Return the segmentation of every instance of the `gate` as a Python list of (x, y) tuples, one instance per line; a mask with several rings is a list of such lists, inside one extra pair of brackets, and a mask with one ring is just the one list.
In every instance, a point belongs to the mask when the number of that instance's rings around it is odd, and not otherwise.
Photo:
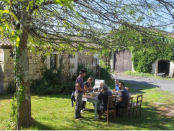
[(114, 57), (114, 70), (117, 72), (121, 73), (127, 71), (132, 71), (132, 66), (131, 53), (127, 50), (125, 51), (119, 51), (115, 52)]

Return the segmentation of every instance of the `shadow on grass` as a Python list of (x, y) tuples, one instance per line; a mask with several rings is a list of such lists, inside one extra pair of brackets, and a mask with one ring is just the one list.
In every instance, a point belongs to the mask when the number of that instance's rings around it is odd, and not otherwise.
[(32, 128), (36, 129), (35, 128), (38, 130), (54, 130), (51, 126), (43, 124), (35, 120), (34, 120), (32, 124)]
[(0, 101), (3, 100), (11, 100), (14, 96), (14, 94), (6, 94), (1, 96), (0, 97)]
[[(142, 129), (155, 130), (170, 130), (174, 128), (174, 125), (172, 124), (173, 120), (172, 118), (160, 115), (156, 112), (158, 111), (157, 107), (153, 106), (151, 106), (148, 102), (144, 102), (143, 104), (142, 111), (142, 115), (140, 116), (138, 111), (138, 117), (136, 118), (135, 112), (134, 115), (132, 111), (131, 115), (131, 119), (129, 119), (125, 120), (125, 116), (118, 118), (116, 118), (116, 123), (114, 123), (114, 118), (113, 114), (110, 114), (109, 119), (109, 125), (107, 125), (107, 120), (103, 117), (100, 122), (100, 120), (94, 121), (94, 109), (90, 109), (83, 114), (84, 118), (80, 121), (73, 120), (70, 118), (74, 117), (72, 116), (66, 118), (65, 117), (67, 123), (71, 123), (71, 125), (69, 126), (63, 125), (59, 125), (56, 127), (52, 127), (46, 124), (41, 123), (37, 121), (34, 121), (32, 128), (40, 130), (72, 130), (70, 129), (77, 130), (97, 130), (109, 130), (107, 129), (113, 130), (118, 129), (122, 130), (122, 129), (126, 130), (131, 129), (138, 130)], [(57, 120), (52, 119), (53, 122)], [(62, 120), (62, 122), (65, 121), (65, 120)]]
[[(132, 129), (146, 129), (153, 130), (151, 129), (169, 130), (174, 129), (174, 125), (170, 123), (173, 122), (173, 119), (169, 117), (167, 117), (163, 115), (158, 114), (158, 108), (148, 102), (143, 102), (142, 112), (142, 116), (139, 116), (139, 113), (137, 119), (134, 112), (134, 116), (132, 112), (131, 117), (130, 121), (128, 118), (126, 121), (124, 117), (116, 118), (116, 123), (114, 123), (113, 114), (110, 115), (109, 120), (109, 125), (107, 125), (107, 120), (104, 119), (104, 118), (100, 121), (94, 121), (94, 109), (90, 109), (86, 111), (85, 112), (84, 116), (86, 117), (79, 122), (74, 120), (70, 120), (68, 117), (66, 121), (67, 121), (73, 125), (75, 126), (71, 127), (73, 128), (62, 125), (57, 129), (62, 130), (68, 130), (73, 129), (77, 130), (82, 129), (80, 130), (89, 129), (97, 129), (101, 130), (106, 129), (104, 130), (113, 129), (125, 129), (123, 130)], [(132, 93), (144, 94), (145, 93), (144, 89), (145, 90), (158, 87), (158, 86), (145, 82), (141, 82), (125, 80), (124, 81), (129, 87), (129, 92)], [(65, 99), (70, 99), (70, 96), (72, 95), (51, 95), (47, 96), (43, 96), (45, 97), (49, 97), (53, 98), (53, 97)], [(38, 129), (44, 129), (46, 128), (45, 127), (43, 128), (38, 124), (36, 122), (36, 127), (37, 125), (39, 126)], [(47, 126), (46, 125), (47, 128), (46, 129), (53, 129), (51, 127)], [(90, 107), (93, 108), (93, 106), (90, 102)], [(90, 127), (87, 126), (89, 125)]]
[[(135, 113), (134, 116), (132, 113), (131, 118), (132, 119), (126, 121), (123, 117), (119, 118), (116, 118), (116, 123), (114, 123), (113, 115), (111, 114), (109, 118), (109, 125), (107, 125), (107, 122), (104, 118), (100, 121), (94, 121), (94, 109), (89, 109), (87, 112), (86, 110), (84, 116), (86, 117), (80, 121), (72, 120), (73, 116), (73, 113), (70, 117), (65, 115), (65, 119), (61, 119), (62, 123), (65, 121), (69, 123), (70, 125), (71, 126), (66, 126), (66, 124), (56, 123), (57, 125), (55, 128), (53, 125), (53, 127), (48, 124), (43, 123), (36, 120), (34, 121), (32, 126), (31, 129), (44, 130), (72, 130), (70, 129), (79, 130), (104, 130), (108, 130), (112, 129), (115, 130), (122, 129), (126, 130), (131, 129), (133, 130), (138, 129), (152, 129), (169, 130), (170, 128), (170, 130), (174, 129), (174, 125), (172, 124), (171, 124), (174, 120), (171, 118), (158, 114), (158, 108), (153, 105), (149, 102), (143, 102), (142, 109), (142, 116), (139, 116), (139, 114), (138, 114), (138, 118), (135, 117)], [(126, 85), (130, 85), (129, 90), (130, 88), (129, 92), (134, 93), (139, 93), (141, 94), (146, 93), (143, 90), (149, 89), (157, 86), (152, 85), (146, 86), (138, 82), (140, 84), (129, 84), (129, 83)], [(69, 95), (43, 95), (45, 96), (39, 95), (41, 96), (31, 95), (35, 97), (34, 99), (41, 99), (54, 98), (69, 99), (69, 104), (71, 104), (71, 94)], [(50, 118), (53, 123), (55, 122), (57, 118)], [(141, 88), (136, 89), (131, 86), (135, 85)], [(92, 104), (90, 104), (90, 108), (94, 108)], [(4, 95), (4, 99), (6, 98)], [(49, 115), (48, 118), (49, 120)]]

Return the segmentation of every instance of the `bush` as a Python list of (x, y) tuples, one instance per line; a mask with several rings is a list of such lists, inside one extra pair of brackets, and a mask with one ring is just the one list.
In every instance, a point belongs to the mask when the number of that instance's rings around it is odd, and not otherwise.
[(154, 77), (154, 75), (149, 73), (136, 72), (130, 71), (126, 71), (125, 74), (128, 75), (136, 76), (145, 77)]
[[(53, 69), (45, 69), (47, 68), (42, 69), (42, 78), (37, 80), (32, 80), (30, 88), (31, 88), (31, 92), (37, 94), (43, 95), (52, 94), (71, 94), (71, 92), (75, 90), (75, 82), (80, 70), (82, 69), (86, 69), (87, 72), (85, 78), (84, 76), (83, 81), (85, 81), (91, 76), (95, 79), (99, 79), (99, 77), (93, 72), (95, 71), (88, 68), (84, 68), (86, 67), (82, 64), (79, 64), (78, 67), (77, 71), (77, 75), (73, 76), (69, 75), (66, 76), (68, 77), (64, 77), (62, 70), (63, 69), (62, 66), (60, 70), (60, 66), (57, 70), (56, 68), (57, 73), (52, 73), (54, 72)], [(103, 68), (101, 68), (101, 75), (100, 79), (104, 79), (107, 85), (113, 84), (114, 86), (114, 81), (112, 78), (111, 74), (109, 74), (107, 70)], [(94, 82), (91, 84), (93, 85), (96, 83)]]
[[(82, 64), (79, 64), (78, 67), (77, 74), (79, 74), (80, 69), (84, 69), (82, 68), (86, 69), (87, 73), (85, 77), (82, 79), (85, 81), (91, 76), (95, 79), (101, 79), (104, 80), (105, 80), (105, 84), (107, 84), (110, 88), (114, 87), (114, 83), (115, 83), (113, 79), (113, 76), (109, 73), (108, 68), (101, 68), (100, 70), (100, 78), (99, 77), (99, 76), (98, 76), (93, 72), (95, 71), (87, 68), (84, 68), (86, 67)], [(95, 84), (95, 81), (93, 81), (92, 86), (96, 85)]]
[(62, 57), (59, 62), (60, 64), (59, 68), (55, 70), (56, 69), (50, 69), (44, 68), (40, 71), (42, 71), (42, 78), (40, 79), (34, 80), (30, 80), (32, 81), (31, 84), (30, 89), (31, 87), (31, 92), (37, 94), (43, 95), (52, 94), (69, 94), (74, 90), (75, 82), (73, 81), (74, 77), (71, 77), (70, 74), (67, 74), (66, 77), (64, 73), (63, 75), (63, 71), (64, 67), (62, 63), (63, 63), (63, 57)]
[(8, 81), (8, 85), (6, 91), (7, 94), (12, 94), (16, 92), (15, 84), (15, 80), (11, 79), (9, 80)]
[(63, 73), (61, 76), (60, 73), (57, 68), (57, 73), (53, 73), (53, 70), (51, 69), (44, 69), (43, 74), (42, 72), (42, 77), (41, 79), (33, 80), (32, 81), (30, 88), (31, 88), (31, 92), (35, 93), (36, 94), (46, 95), (49, 94), (61, 94), (59, 93), (67, 94), (71, 93), (74, 89), (75, 84), (74, 83), (70, 78), (62, 78), (64, 77)]

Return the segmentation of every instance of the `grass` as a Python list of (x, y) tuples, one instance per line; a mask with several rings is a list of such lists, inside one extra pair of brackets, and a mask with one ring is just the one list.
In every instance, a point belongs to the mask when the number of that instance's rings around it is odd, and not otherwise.
[(137, 76), (144, 77), (153, 78), (167, 80), (174, 80), (174, 78), (171, 78), (167, 76), (166, 78), (161, 78), (163, 77), (152, 75), (154, 74), (147, 73), (143, 73), (130, 71), (126, 71), (125, 73), (126, 75)]
[[(134, 85), (126, 84), (127, 87), (129, 87), (131, 93), (136, 93), (136, 95), (143, 94), (142, 116), (137, 118), (132, 113), (131, 120), (126, 120), (122, 117), (116, 119), (116, 123), (114, 123), (112, 113), (110, 117), (109, 124), (108, 126), (105, 119), (94, 121), (94, 110), (92, 104), (87, 103), (87, 107), (89, 110), (84, 113), (85, 118), (80, 121), (74, 120), (74, 107), (71, 107), (70, 95), (54, 95), (42, 96), (32, 95), (31, 98), (32, 117), (35, 119), (32, 125), (28, 130), (165, 130), (174, 130), (174, 119), (173, 117), (158, 113), (160, 108), (170, 106), (174, 103), (174, 95), (166, 91), (162, 91), (158, 88), (154, 88), (146, 87), (142, 85), (136, 85), (141, 88), (135, 90), (133, 87)], [(14, 95), (6, 95), (0, 97), (0, 129), (6, 129), (6, 127), (8, 120), (10, 109), (10, 102), (12, 101), (11, 97)], [(114, 84), (112, 87), (111, 88), (114, 88)], [(135, 97), (134, 100), (135, 102)]]

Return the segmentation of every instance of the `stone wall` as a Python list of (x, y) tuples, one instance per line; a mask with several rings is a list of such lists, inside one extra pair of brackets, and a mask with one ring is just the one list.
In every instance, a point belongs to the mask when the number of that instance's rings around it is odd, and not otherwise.
[(45, 66), (46, 68), (46, 59), (44, 63), (43, 63), (41, 59), (41, 55), (32, 53), (30, 52), (28, 52), (28, 56), (29, 68), (29, 75), (30, 79), (37, 79), (41, 78), (41, 68), (42, 70)]
[(0, 49), (0, 95), (3, 91), (3, 87), (4, 75), (4, 54), (3, 49)]
[(156, 76), (158, 72), (158, 61), (155, 61), (152, 65), (152, 69), (151, 74), (154, 74)]
[(7, 86), (8, 86), (8, 82), (11, 80), (14, 80), (14, 58), (10, 57), (11, 53), (10, 54), (10, 50), (13, 51), (12, 49), (5, 49), (3, 50), (4, 52), (4, 89), (2, 90), (6, 90)]
[[(11, 50), (13, 49), (5, 49), (3, 50), (4, 52), (4, 57), (3, 55), (4, 61), (3, 60), (4, 65), (3, 74), (4, 72), (3, 79), (3, 90), (7, 90), (6, 89), (10, 80), (14, 80), (14, 58), (10, 57), (11, 54), (10, 51)], [(46, 62), (44, 63), (41, 62), (41, 55), (36, 54), (29, 52), (28, 53), (29, 70), (29, 75), (30, 79), (37, 79), (41, 78), (41, 67), (42, 69), (45, 65), (46, 67)]]
[(85, 54), (88, 52), (83, 51), (85, 52), (78, 52), (78, 63), (81, 64), (85, 65), (87, 68), (91, 69), (95, 69), (96, 65), (99, 65), (99, 55), (97, 54), (92, 55), (94, 54)]
[[(57, 54), (57, 52), (55, 52), (51, 53), (56, 55), (56, 68), (58, 68), (60, 63), (59, 64), (59, 60), (63, 55), (63, 63), (65, 67), (63, 71), (65, 75), (70, 73), (72, 74), (76, 74), (78, 63), (84, 64), (85, 66), (90, 68), (90, 69), (94, 68), (95, 69), (96, 64), (99, 64), (99, 57), (96, 53), (94, 56), (92, 54), (86, 55), (86, 53), (84, 52), (79, 52), (74, 55), (71, 55), (72, 58), (69, 57), (70, 54)], [(11, 49), (0, 49), (0, 73), (2, 74), (3, 72), (3, 79), (1, 74), (0, 77), (1, 87), (0, 89), (6, 90), (7, 87), (10, 79), (14, 79), (14, 59), (11, 57), (9, 56), (11, 55), (10, 50), (13, 50)], [(41, 55), (29, 52), (28, 53), (29, 71), (29, 75), (30, 79), (38, 79), (42, 77), (41, 74), (41, 68), (42, 70), (45, 66), (46, 67), (49, 69), (50, 69), (50, 56), (47, 56), (44, 62), (44, 64), (41, 59)]]
[(174, 73), (174, 61), (170, 61), (170, 70), (169, 74), (170, 74)]

